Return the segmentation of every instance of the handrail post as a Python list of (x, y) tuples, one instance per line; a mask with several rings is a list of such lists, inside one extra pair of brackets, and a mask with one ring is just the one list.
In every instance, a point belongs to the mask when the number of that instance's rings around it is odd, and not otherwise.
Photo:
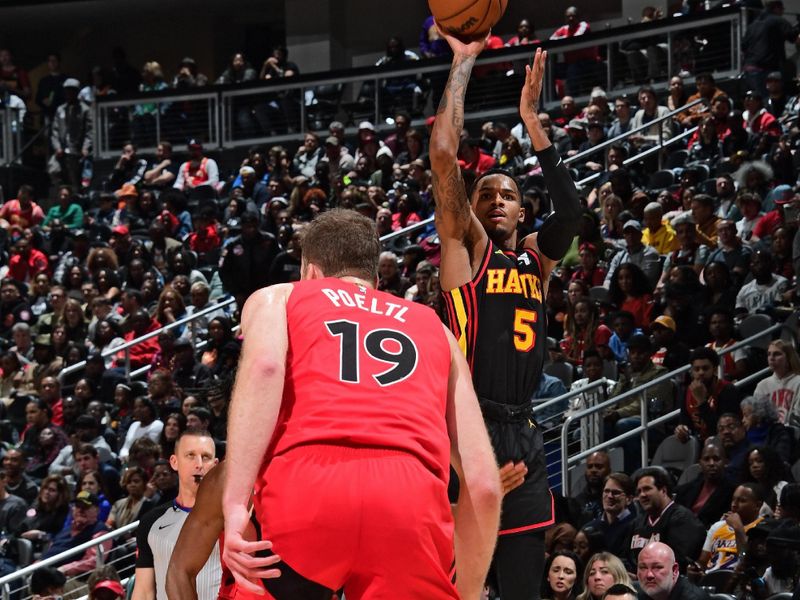
[(5, 583), (2, 587), (2, 600), (10, 600), (10, 585), (9, 583)]
[(98, 544), (96, 550), (96, 568), (102, 567), (105, 563), (104, 562), (104, 552), (102, 544)]
[(131, 367), (130, 356), (130, 348), (125, 348), (124, 353), (125, 351), (125, 376), (126, 380), (130, 380)]
[(562, 493), (565, 497), (569, 497), (570, 490), (569, 471), (568, 438), (569, 427), (573, 420), (573, 416), (569, 415), (564, 421), (561, 432), (561, 445), (562, 481)]
[[(300, 87), (300, 120), (298, 132), (306, 131), (307, 127), (306, 124), (306, 108), (305, 95), (306, 91), (304, 87)], [(289, 131), (293, 125), (288, 124)]]
[(607, 75), (606, 90), (611, 90), (613, 86), (612, 84), (613, 70), (613, 42), (609, 41), (607, 44), (606, 74)]
[(381, 79), (377, 75), (375, 79), (374, 92), (374, 104), (375, 108), (373, 126), (377, 127), (380, 121), (380, 108), (379, 104), (380, 96), (380, 85)]
[(647, 466), (649, 455), (649, 440), (648, 429), (649, 403), (645, 388), (641, 392), (641, 404), (640, 409), (642, 430), (641, 435), (641, 452), (642, 450), (641, 465), (643, 468)]
[(157, 101), (156, 106), (156, 112), (155, 116), (156, 118), (155, 145), (157, 145), (161, 137), (161, 124), (160, 120), (161, 112), (161, 107), (162, 103)]

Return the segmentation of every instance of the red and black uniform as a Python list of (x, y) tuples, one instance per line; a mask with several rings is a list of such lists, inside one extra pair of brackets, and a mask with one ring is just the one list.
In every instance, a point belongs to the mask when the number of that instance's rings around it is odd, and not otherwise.
[(469, 362), (482, 410), (499, 465), (523, 460), (529, 469), (524, 484), (504, 496), (500, 535), (523, 533), (549, 526), (554, 522), (553, 503), (548, 485), (542, 435), (533, 417), (531, 400), (539, 382), (546, 351), (546, 318), (541, 263), (537, 254), (527, 250), (520, 252), (504, 252), (489, 240), (480, 269), (472, 281), (445, 294), (448, 322)]
[(348, 598), (378, 598), (399, 597), (438, 599), (458, 598), (454, 583), (453, 521), (447, 496), (450, 445), (445, 418), (451, 350), (442, 326), (432, 309), (335, 278), (296, 283), (287, 303), (288, 352), (282, 403), (275, 432), (257, 483), (254, 509), (265, 538), (273, 542), (273, 551), (281, 557), (281, 577), (262, 582), (275, 599), (306, 597), (297, 590), (322, 593), (343, 588)]

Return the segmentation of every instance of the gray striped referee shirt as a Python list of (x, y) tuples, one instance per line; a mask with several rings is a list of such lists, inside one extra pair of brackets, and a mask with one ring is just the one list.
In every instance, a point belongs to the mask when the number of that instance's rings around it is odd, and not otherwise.
[[(154, 568), (157, 600), (168, 600), (165, 589), (166, 573), (170, 558), (180, 532), (190, 511), (173, 501), (162, 505), (145, 514), (140, 521), (136, 535), (138, 551), (136, 568)], [(216, 600), (221, 582), (221, 566), (219, 548), (217, 541), (210, 556), (196, 578), (196, 587), (199, 600)]]

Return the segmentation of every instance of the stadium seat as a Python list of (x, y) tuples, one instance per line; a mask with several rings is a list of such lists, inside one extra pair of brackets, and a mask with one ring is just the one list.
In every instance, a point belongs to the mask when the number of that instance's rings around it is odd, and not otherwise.
[[(763, 331), (773, 325), (772, 319), (768, 316), (763, 314), (752, 314), (745, 318), (739, 326), (739, 331), (743, 339), (751, 337)], [(753, 341), (752, 346), (766, 350), (771, 342), (772, 338), (771, 334), (767, 334)]]
[(650, 177), (648, 182), (648, 186), (653, 191), (665, 189), (674, 184), (675, 180), (673, 172), (669, 170), (661, 170), (653, 173)]
[(574, 379), (574, 369), (571, 364), (564, 362), (553, 362), (544, 367), (544, 372), (561, 380), (568, 389)]
[(791, 469), (791, 472), (795, 480), (796, 481), (800, 481), (800, 458), (799, 460), (795, 462)]
[(730, 570), (717, 569), (706, 573), (699, 582), (699, 587), (711, 587), (715, 589), (715, 591), (725, 589), (734, 575), (734, 571)]
[(792, 600), (793, 596), (793, 592), (781, 592), (768, 597), (767, 600)]
[(595, 303), (604, 304), (610, 304), (610, 294), (608, 289), (602, 286), (595, 286), (589, 289), (589, 296)]
[(666, 438), (659, 446), (656, 451), (652, 461), (652, 465), (662, 466), (673, 474), (677, 473), (679, 477), (687, 469), (696, 462), (698, 455), (700, 445), (698, 441), (695, 437), (690, 437), (686, 443), (680, 442), (674, 434)]
[(728, 594), (720, 593), (714, 593), (709, 595), (709, 599), (712, 600), (736, 600), (736, 597), (732, 595)]
[(694, 480), (701, 472), (701, 468), (699, 464), (695, 463), (686, 468), (683, 472), (678, 480), (677, 485), (682, 485), (689, 482)]
[(794, 311), (784, 322), (780, 332), (780, 338), (784, 341), (797, 346), (798, 338), (797, 331), (800, 326), (799, 317), (800, 313)]
[(325, 129), (331, 121), (335, 119), (338, 113), (344, 87), (344, 83), (334, 83), (321, 85), (314, 87), (312, 91), (312, 97), (306, 107), (306, 113), (309, 128), (314, 130)]
[(672, 152), (668, 155), (666, 161), (665, 165), (665, 169), (683, 168), (686, 164), (689, 155), (688, 150), (683, 149), (679, 149)]
[(34, 548), (33, 544), (30, 540), (22, 538), (16, 538), (17, 552), (18, 557), (17, 564), (20, 567), (25, 567), (33, 562), (34, 552)]
[(712, 196), (716, 196), (716, 178), (707, 178), (698, 184), (697, 189), (699, 193), (707, 194)]

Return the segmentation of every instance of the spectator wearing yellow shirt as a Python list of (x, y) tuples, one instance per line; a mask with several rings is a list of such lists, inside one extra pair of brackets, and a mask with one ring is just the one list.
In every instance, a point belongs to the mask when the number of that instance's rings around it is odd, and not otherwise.
[(669, 222), (663, 219), (663, 210), (661, 205), (656, 202), (650, 202), (645, 206), (643, 222), (645, 226), (642, 237), (642, 243), (651, 246), (661, 255), (666, 255), (678, 249), (680, 245), (675, 232)]

